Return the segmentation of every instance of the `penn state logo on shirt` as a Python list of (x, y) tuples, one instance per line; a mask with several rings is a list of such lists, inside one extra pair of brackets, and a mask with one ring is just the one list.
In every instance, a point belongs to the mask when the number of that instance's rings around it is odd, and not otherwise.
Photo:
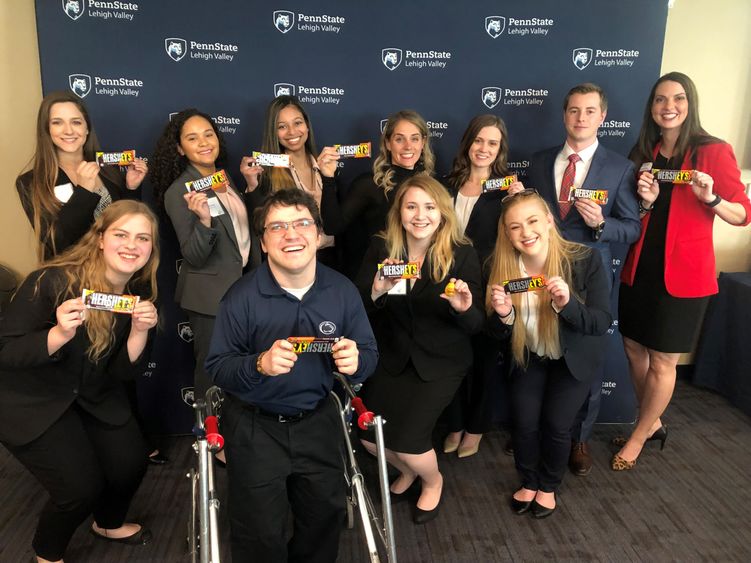
[(277, 97), (284, 95), (295, 96), (296, 90), (294, 84), (284, 83), (275, 83), (274, 86), (274, 96)]
[(593, 53), (591, 48), (575, 48), (572, 53), (572, 59), (574, 66), (580, 70), (582, 70), (588, 66), (591, 62)]
[(284, 10), (278, 10), (273, 12), (273, 22), (276, 29), (282, 33), (286, 33), (292, 29), (294, 25), (295, 17), (294, 13), (290, 11)]
[(398, 48), (383, 48), (382, 51), (382, 61), (384, 65), (388, 70), (392, 71), (396, 69), (402, 62), (403, 57), (403, 53), (402, 49)]
[(195, 394), (194, 387), (186, 387), (181, 389), (180, 394), (181, 394), (181, 398), (187, 405), (192, 407), (195, 401)]
[(79, 97), (82, 98), (86, 97), (90, 93), (91, 87), (91, 76), (84, 74), (73, 74), (69, 76), (69, 84), (71, 91)]
[(178, 335), (181, 339), (187, 343), (191, 343), (194, 339), (194, 334), (189, 322), (184, 322), (178, 323), (177, 328)]
[(62, 7), (65, 14), (74, 21), (81, 17), (84, 13), (84, 9), (82, 0), (62, 0)]
[(180, 61), (187, 54), (187, 43), (185, 39), (173, 37), (173, 38), (165, 38), (165, 51), (172, 60), (176, 62)]
[(324, 321), (319, 324), (319, 331), (324, 335), (330, 335), (335, 333), (337, 329), (336, 325), (331, 321)]
[(498, 105), (501, 100), (501, 96), (502, 92), (500, 87), (484, 87), (481, 92), (481, 98), (484, 105), (490, 109), (492, 109)]
[(489, 36), (494, 39), (498, 37), (502, 34), (505, 29), (506, 22), (506, 18), (502, 16), (489, 16), (485, 18), (485, 29)]

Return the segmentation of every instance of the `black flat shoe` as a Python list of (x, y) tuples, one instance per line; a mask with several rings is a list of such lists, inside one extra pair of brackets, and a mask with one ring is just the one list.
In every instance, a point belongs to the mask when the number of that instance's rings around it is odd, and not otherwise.
[(533, 501), (523, 501), (517, 500), (512, 494), (510, 504), (512, 511), (519, 515), (524, 514), (530, 510)]
[(164, 465), (170, 462), (168, 457), (167, 457), (160, 451), (153, 455), (148, 456), (148, 463), (155, 465)]
[(534, 499), (531, 503), (531, 511), (533, 515), (536, 519), (542, 519), (548, 517), (553, 514), (557, 507), (549, 508), (545, 507), (536, 502)]
[(419, 525), (424, 524), (434, 519), (438, 516), (439, 510), (441, 504), (442, 498), (441, 498), (435, 508), (431, 510), (425, 510), (415, 507), (415, 511), (413, 519), (414, 523)]
[(98, 539), (106, 541), (128, 545), (145, 545), (151, 542), (152, 538), (152, 533), (149, 529), (142, 526), (138, 532), (129, 536), (121, 538), (116, 538), (103, 535), (97, 532), (92, 527), (89, 530), (91, 534)]
[(390, 491), (391, 504), (393, 505), (409, 500), (415, 500), (418, 498), (421, 491), (421, 479), (417, 476), (407, 489), (402, 493), (395, 493)]

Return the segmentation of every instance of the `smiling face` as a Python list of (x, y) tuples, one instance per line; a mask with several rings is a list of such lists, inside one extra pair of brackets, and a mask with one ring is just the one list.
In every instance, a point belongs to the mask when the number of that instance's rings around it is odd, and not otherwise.
[(653, 119), (663, 132), (670, 130), (675, 130), (679, 131), (688, 116), (688, 99), (684, 88), (680, 83), (673, 81), (667, 80), (660, 83), (656, 88), (652, 103), (651, 113)]
[(541, 203), (533, 198), (522, 200), (508, 209), (504, 214), (504, 227), (506, 235), (514, 248), (521, 253), (523, 257), (533, 258), (536, 262), (543, 263), (547, 257), (550, 233), (554, 226), (554, 220)]
[(386, 149), (390, 152), (392, 163), (403, 168), (412, 170), (421, 157), (425, 140), (417, 126), (406, 120), (402, 120), (397, 122), (390, 138), (385, 141)]
[(486, 126), (479, 131), (468, 152), (468, 158), (473, 166), (479, 168), (485, 168), (490, 167), (497, 158), (500, 148), (502, 136), (501, 132), (497, 127), (491, 126)]
[(575, 93), (570, 96), (567, 107), (564, 113), (564, 123), (567, 133), (567, 143), (575, 150), (581, 150), (588, 147), (596, 140), (598, 128), (603, 122), (606, 116), (606, 112), (602, 110), (600, 94), (596, 92), (583, 93)]
[(208, 120), (201, 116), (195, 115), (186, 120), (181, 129), (179, 142), (177, 150), (182, 155), (202, 173), (208, 174), (215, 171), (215, 162), (219, 155), (219, 141), (212, 125)]
[(105, 268), (105, 277), (116, 287), (124, 284), (147, 263), (152, 253), (153, 241), (153, 225), (147, 216), (140, 214), (125, 215), (111, 224), (109, 228), (100, 235), (100, 247), (102, 251)]
[(306, 141), (308, 140), (309, 129), (303, 115), (298, 108), (293, 105), (288, 105), (279, 112), (276, 123), (278, 139), (280, 144), (286, 152), (295, 152), (304, 150)]
[[(267, 253), (269, 265), (278, 283), (284, 287), (300, 287), (312, 283), (315, 277), (316, 252), (320, 243), (320, 235), (310, 212), (305, 206), (280, 206), (276, 205), (270, 208), (264, 223), (264, 230), (261, 242), (262, 250)], [(295, 227), (289, 225), (287, 229), (281, 228), (276, 232), (272, 232), (272, 225), (280, 223), (291, 223), (303, 219), (309, 220), (310, 224), (305, 226), (299, 224)]]
[(84, 144), (88, 135), (88, 127), (84, 116), (76, 104), (71, 102), (54, 103), (50, 108), (49, 113), (48, 129), (51, 139), (57, 150), (66, 153), (82, 153)]
[(406, 233), (408, 243), (413, 243), (430, 241), (441, 223), (441, 215), (435, 200), (422, 189), (417, 187), (411, 187), (405, 193), (402, 199), (400, 208), (402, 225)]

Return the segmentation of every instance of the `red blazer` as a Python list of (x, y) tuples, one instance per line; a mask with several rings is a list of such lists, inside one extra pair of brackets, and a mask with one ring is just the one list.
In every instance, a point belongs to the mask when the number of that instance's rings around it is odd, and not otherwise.
[[(699, 201), (689, 186), (677, 185), (673, 191), (669, 211), (665, 248), (665, 285), (670, 295), (681, 298), (701, 297), (717, 293), (718, 289), (716, 278), (713, 239), (713, 223), (715, 216), (713, 210)], [(696, 167), (692, 166), (690, 150), (684, 159), (681, 169), (694, 169), (710, 174), (714, 181), (713, 191), (725, 200), (742, 204), (746, 211), (746, 224), (751, 223), (751, 203), (740, 180), (740, 172), (731, 146), (723, 141), (697, 147)], [(648, 212), (642, 219), (642, 232), (639, 240), (631, 246), (621, 274), (621, 281), (629, 286), (633, 283), (650, 215)], [(653, 151), (655, 157), (659, 149), (659, 142)]]

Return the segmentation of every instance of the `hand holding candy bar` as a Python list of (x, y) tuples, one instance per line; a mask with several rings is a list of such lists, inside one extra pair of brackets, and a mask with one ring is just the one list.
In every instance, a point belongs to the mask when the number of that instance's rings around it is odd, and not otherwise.
[(255, 158), (248, 156), (244, 156), (241, 161), (240, 167), (240, 171), (246, 181), (247, 185), (246, 192), (253, 192), (258, 187), (261, 175), (263, 171), (263, 167), (257, 164)]
[(156, 326), (158, 319), (157, 309), (152, 302), (139, 300), (132, 314), (131, 332), (146, 332)]
[(698, 171), (694, 171), (693, 178), (692, 177), (691, 187), (694, 194), (701, 202), (707, 204), (712, 202), (715, 198), (713, 191), (713, 178), (708, 174)]
[(126, 177), (126, 187), (130, 190), (135, 190), (140, 186), (148, 172), (148, 167), (145, 160), (141, 158), (135, 158), (131, 164), (127, 166)]
[(505, 291), (504, 287), (498, 284), (491, 284), (491, 305), (493, 309), (499, 316), (504, 318), (509, 316), (513, 308), (513, 305), (511, 295)]
[(565, 307), (569, 301), (570, 297), (570, 289), (566, 282), (559, 276), (553, 276), (547, 280), (547, 288), (550, 294), (555, 310), (559, 311)]
[(651, 206), (659, 195), (659, 185), (650, 171), (642, 171), (637, 182), (637, 195), (645, 202)]
[(356, 342), (347, 338), (342, 338), (333, 345), (332, 354), (337, 370), (344, 375), (354, 375), (358, 368), (359, 364), (359, 351)]
[(333, 177), (336, 171), (338, 162), (340, 158), (340, 156), (335, 148), (331, 146), (326, 146), (321, 152), (317, 160), (317, 164), (322, 175), (329, 178)]

